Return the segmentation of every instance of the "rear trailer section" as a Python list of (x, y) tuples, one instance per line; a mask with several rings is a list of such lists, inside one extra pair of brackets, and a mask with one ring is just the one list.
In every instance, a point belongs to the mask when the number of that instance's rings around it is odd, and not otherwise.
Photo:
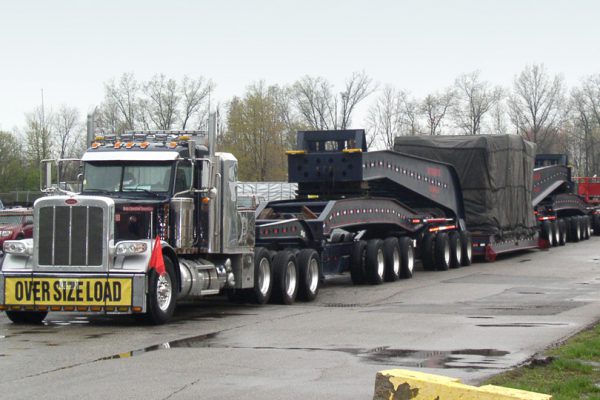
[(536, 248), (540, 246), (537, 225), (532, 204), (533, 171), (535, 156), (535, 145), (515, 135), (407, 137), (396, 137), (394, 151), (418, 156), (451, 164), (456, 170), (462, 191), (467, 229), (472, 233), (474, 255), (483, 257), (492, 262), (498, 254), (524, 249)]

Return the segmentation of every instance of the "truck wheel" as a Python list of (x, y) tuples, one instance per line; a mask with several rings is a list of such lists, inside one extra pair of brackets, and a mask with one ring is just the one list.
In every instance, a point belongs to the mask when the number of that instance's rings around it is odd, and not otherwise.
[(29, 324), (31, 325), (36, 324), (40, 324), (44, 320), (47, 315), (47, 312), (35, 311), (6, 311), (7, 316), (13, 323), (18, 324)]
[(427, 233), (423, 238), (421, 242), (420, 253), (422, 263), (425, 270), (430, 271), (435, 270), (434, 255), (434, 245), (436, 237), (435, 233)]
[(385, 267), (384, 274), (385, 281), (391, 282), (396, 281), (400, 278), (401, 262), (401, 254), (398, 239), (394, 237), (390, 237), (385, 239), (383, 245), (384, 263)]
[(586, 240), (590, 239), (591, 235), (591, 224), (590, 217), (586, 215), (586, 216), (583, 217), (584, 225), (584, 232), (585, 240)]
[(462, 249), (459, 232), (453, 231), (448, 234), (449, 239), (450, 249), (450, 268), (456, 268), (460, 267), (462, 258)]
[(594, 235), (596, 236), (600, 236), (600, 214), (594, 214), (593, 217), (593, 225)]
[(273, 296), (276, 301), (283, 304), (290, 305), (294, 303), (298, 292), (298, 268), (296, 258), (292, 252), (288, 250), (278, 251), (273, 260)]
[(566, 223), (563, 219), (559, 219), (558, 222), (559, 240), (558, 244), (560, 245), (558, 246), (563, 246), (566, 244), (567, 238), (567, 234)]
[(461, 231), (460, 236), (462, 251), (462, 255), (461, 266), (470, 266), (472, 263), (472, 237), (470, 232), (465, 231)]
[(580, 221), (577, 215), (573, 217), (571, 217), (570, 229), (571, 233), (571, 240), (574, 242), (579, 242), (581, 238), (581, 234)]
[(438, 232), (435, 242), (435, 253), (434, 260), (435, 258), (436, 269), (440, 271), (445, 271), (449, 269), (450, 263), (450, 246), (447, 232)]
[(159, 275), (154, 268), (149, 271), (148, 284), (147, 307), (147, 312), (144, 317), (148, 322), (154, 325), (160, 325), (166, 323), (174, 314), (176, 299), (176, 290), (177, 284), (175, 276), (173, 263), (169, 257), (163, 257), (165, 268), (165, 275)]
[(367, 243), (363, 239), (358, 241), (354, 242), (351, 255), (350, 262), (350, 270), (352, 282), (355, 284), (364, 284), (366, 281), (366, 272), (365, 268), (366, 262), (366, 251)]
[(553, 242), (553, 238), (552, 227), (549, 220), (545, 220), (541, 222), (541, 234), (543, 239), (547, 241), (550, 247), (554, 245)]
[(558, 222), (557, 220), (556, 220), (551, 221), (551, 222), (553, 237), (553, 245), (555, 246), (559, 246), (560, 238), (560, 234)]
[(567, 242), (571, 242), (573, 241), (572, 228), (572, 218), (570, 217), (566, 217), (562, 219), (565, 221), (566, 240)]
[(268, 250), (263, 247), (255, 247), (254, 274), (254, 287), (250, 291), (250, 299), (257, 304), (264, 304), (269, 301), (272, 291), (273, 284), (272, 273), (272, 265), (271, 256)]
[(399, 240), (401, 266), (400, 275), (401, 278), (404, 279), (412, 278), (414, 269), (414, 249), (411, 238), (406, 237), (401, 237)]
[(383, 283), (385, 268), (383, 246), (383, 241), (380, 239), (372, 239), (367, 242), (366, 257), (366, 270), (369, 283), (374, 284), (379, 284)]
[(299, 272), (299, 288), (298, 297), (304, 301), (313, 301), (317, 296), (320, 284), (320, 261), (319, 254), (314, 249), (303, 249), (298, 254), (296, 258), (297, 260)]

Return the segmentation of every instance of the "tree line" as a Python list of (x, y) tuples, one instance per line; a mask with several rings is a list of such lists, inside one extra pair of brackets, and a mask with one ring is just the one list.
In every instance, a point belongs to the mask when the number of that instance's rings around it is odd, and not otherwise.
[[(273, 181), (286, 180), (286, 150), (294, 147), (296, 130), (330, 130), (360, 127), (366, 128), (369, 145), (376, 148), (392, 148), (395, 135), (445, 135), (516, 134), (536, 143), (538, 153), (568, 153), (576, 175), (593, 176), (600, 168), (600, 74), (588, 76), (574, 87), (568, 89), (562, 76), (551, 74), (542, 64), (527, 66), (515, 76), (510, 87), (501, 87), (483, 79), (480, 70), (461, 74), (448, 86), (421, 97), (414, 96), (402, 87), (377, 83), (364, 72), (352, 73), (339, 88), (324, 77), (305, 76), (290, 84), (270, 85), (263, 81), (251, 83), (240, 96), (236, 96), (221, 104), (211, 99), (216, 87), (213, 81), (201, 76), (176, 80), (161, 74), (142, 82), (129, 72), (104, 84), (104, 97), (93, 112), (96, 130), (119, 134), (127, 130), (150, 129), (206, 129), (209, 110), (217, 111), (219, 119), (218, 142), (220, 150), (232, 152), (239, 160), (240, 180)], [(86, 146), (84, 117), (78, 108), (62, 105), (56, 110), (39, 107), (26, 114), (24, 127), (15, 132), (0, 132), (0, 191), (37, 189), (39, 164), (42, 159), (57, 157), (80, 157)], [(361, 124), (353, 121), (358, 105), (367, 110)]]

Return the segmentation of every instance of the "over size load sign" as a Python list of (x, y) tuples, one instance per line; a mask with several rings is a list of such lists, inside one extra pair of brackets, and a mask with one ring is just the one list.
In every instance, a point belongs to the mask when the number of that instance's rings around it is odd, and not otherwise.
[(41, 278), (19, 277), (5, 277), (5, 305), (66, 306), (132, 306), (132, 278)]

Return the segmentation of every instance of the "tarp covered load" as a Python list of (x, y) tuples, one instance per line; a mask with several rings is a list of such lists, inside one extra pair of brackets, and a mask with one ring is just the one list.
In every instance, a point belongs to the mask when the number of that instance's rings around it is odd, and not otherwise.
[(466, 223), (470, 231), (497, 235), (508, 238), (531, 234), (536, 225), (531, 199), (532, 184), (535, 155), (535, 145), (516, 135), (479, 135), (475, 136), (406, 136), (396, 137), (394, 150), (400, 152), (452, 164), (457, 171), (461, 183), (466, 214)]

